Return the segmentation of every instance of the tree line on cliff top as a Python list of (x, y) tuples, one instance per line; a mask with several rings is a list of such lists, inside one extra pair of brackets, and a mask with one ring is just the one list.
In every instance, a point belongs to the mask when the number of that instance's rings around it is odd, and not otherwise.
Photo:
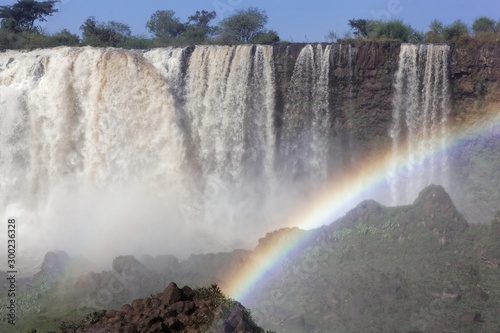
[[(198, 10), (184, 22), (171, 10), (159, 10), (153, 13), (145, 25), (152, 37), (132, 35), (129, 24), (115, 21), (101, 22), (92, 16), (86, 19), (80, 27), (82, 37), (65, 29), (53, 34), (48, 33), (34, 23), (42, 22), (58, 11), (56, 6), (59, 0), (38, 1), (32, 0), (18, 0), (14, 5), (0, 6), (0, 50), (11, 49), (29, 49), (62, 46), (79, 46), (112, 47), (143, 49), (158, 47), (208, 44), (231, 45), (248, 43), (259, 44), (271, 44), (280, 42), (280, 38), (276, 31), (267, 29), (268, 17), (265, 11), (253, 7), (237, 10), (231, 15), (224, 18), (216, 25), (211, 24), (218, 14), (214, 11)], [(487, 17), (478, 17), (470, 27), (459, 19), (447, 26), (437, 20), (432, 21), (427, 32), (419, 31), (400, 20), (383, 21), (379, 20), (355, 19), (347, 21), (350, 28), (341, 38), (336, 32), (330, 31), (325, 37), (325, 42), (347, 42), (361, 40), (406, 42), (419, 43), (460, 43), (473, 38), (482, 41), (500, 41), (500, 22)]]

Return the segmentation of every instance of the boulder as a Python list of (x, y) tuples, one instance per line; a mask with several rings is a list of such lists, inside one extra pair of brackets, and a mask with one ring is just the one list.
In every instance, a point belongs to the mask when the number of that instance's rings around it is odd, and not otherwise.
[(460, 321), (463, 323), (477, 323), (482, 321), (481, 319), (481, 315), (479, 312), (475, 311), (471, 312), (464, 312), (460, 317)]
[(483, 289), (478, 286), (474, 286), (472, 290), (472, 296), (475, 300), (480, 301), (487, 301), (489, 298), (489, 294), (484, 291)]
[(182, 300), (182, 291), (178, 288), (176, 284), (172, 282), (168, 286), (163, 292), (160, 298), (162, 302), (168, 305), (171, 305), (177, 302)]
[[(213, 300), (209, 299), (197, 298), (196, 292), (187, 286), (181, 289), (174, 283), (170, 283), (163, 292), (143, 299), (136, 299), (129, 304), (125, 304), (118, 310), (110, 310), (93, 313), (91, 321), (84, 319), (79, 325), (78, 333), (119, 332), (130, 333), (145, 332), (149, 333), (176, 332), (183, 332), (187, 333), (196, 332), (229, 333), (265, 333), (251, 319), (247, 310), (239, 302), (234, 302), (232, 309), (223, 308), (222, 305), (214, 306)], [(70, 329), (60, 333), (74, 333)]]

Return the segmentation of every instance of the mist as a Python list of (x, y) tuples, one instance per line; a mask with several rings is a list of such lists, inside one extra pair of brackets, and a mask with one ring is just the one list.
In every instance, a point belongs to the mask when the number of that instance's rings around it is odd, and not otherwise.
[[(342, 204), (322, 218), (321, 224), (332, 222), (364, 199), (376, 199), (387, 205), (406, 204), (413, 201), (421, 188), (431, 183), (447, 185), (448, 159), (446, 154), (427, 156), (428, 152), (444, 150), (448, 136), (449, 90), (445, 77), (447, 48), (439, 45), (424, 47), (419, 52), (428, 54), (417, 63), (417, 47), (404, 45), (397, 74), (391, 134), (392, 149), (361, 153), (360, 144), (352, 132), (356, 108), (353, 100), (355, 51), (353, 47), (309, 45), (295, 51), (286, 83), (282, 69), (277, 68), (273, 46), (242, 45), (237, 47), (217, 46), (160, 49), (144, 52), (113, 49), (63, 48), (21, 52), (8, 51), (0, 54), (0, 139), (1, 155), (0, 204), (2, 218), (15, 217), (19, 222), (20, 252), (41, 259), (48, 250), (65, 250), (71, 255), (83, 256), (106, 268), (117, 255), (172, 254), (184, 259), (194, 253), (229, 251), (239, 248), (252, 249), (266, 233), (284, 227), (300, 226), (294, 218), (316, 201), (319, 193), (346, 190)], [(379, 172), (380, 181), (348, 194), (346, 180), (354, 174), (362, 174), (367, 164), (378, 154), (395, 162)], [(429, 88), (421, 94), (406, 87), (425, 84)], [(418, 106), (423, 100), (428, 106), (424, 115), (417, 114)], [(343, 87), (349, 94), (344, 96), (330, 87)], [(432, 71), (436, 71), (441, 81), (430, 82)]]

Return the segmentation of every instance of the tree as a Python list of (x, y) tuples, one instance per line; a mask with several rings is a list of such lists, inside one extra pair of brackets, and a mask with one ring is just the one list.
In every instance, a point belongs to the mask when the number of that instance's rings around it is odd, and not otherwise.
[(331, 30), (325, 36), (325, 41), (329, 43), (336, 43), (339, 38), (339, 36), (335, 31)]
[(409, 25), (404, 24), (402, 20), (392, 20), (388, 21), (359, 19), (353, 19), (348, 21), (348, 24), (353, 32), (354, 36), (357, 37), (375, 39), (394, 39), (406, 42), (420, 42), (423, 38), (423, 34), (415, 30)]
[(439, 35), (443, 33), (443, 30), (444, 26), (442, 22), (435, 19), (436, 20), (431, 21), (429, 28), (430, 32), (432, 32), (437, 35)]
[(345, 32), (344, 30), (341, 40), (349, 40), (353, 39), (353, 35), (351, 31), (347, 30)]
[(375, 39), (379, 39), (383, 38), (399, 40), (403, 42), (420, 42), (423, 38), (422, 34), (414, 29), (409, 25), (403, 23), (403, 21), (399, 20), (382, 21), (380, 20), (371, 20), (367, 22), (367, 29), (368, 37)]
[(108, 23), (99, 22), (93, 17), (89, 17), (82, 25), (81, 27), (83, 39), (82, 44), (99, 47), (104, 47), (108, 46), (117, 47), (121, 46), (131, 35), (130, 27), (126, 24), (114, 21), (106, 22)]
[(476, 35), (482, 32), (494, 32), (495, 30), (495, 26), (496, 22), (492, 19), (487, 17), (477, 17), (473, 23), (472, 28), (474, 34)]
[(37, 29), (34, 24), (37, 20), (42, 21), (46, 21), (46, 16), (51, 16), (53, 13), (58, 12), (58, 9), (54, 8), (55, 4), (59, 2), (59, 0), (52, 0), (39, 2), (34, 0), (19, 0), (14, 5), (0, 6), (0, 10), (1, 28), (17, 32), (28, 30), (31, 31)]
[(216, 16), (216, 11), (208, 12), (204, 10), (203, 9), (200, 13), (200, 11), (196, 11), (195, 15), (188, 17), (188, 21), (186, 25), (188, 25), (191, 27), (196, 28), (202, 30), (208, 35), (215, 33), (216, 29), (215, 27), (209, 25), (210, 21), (212, 21)]
[(442, 22), (435, 19), (435, 20), (431, 21), (430, 25), (429, 26), (429, 30), (426, 34), (424, 40), (424, 42), (431, 43), (437, 43), (442, 42), (444, 41), (443, 32), (444, 26)]
[(153, 14), (148, 22), (147, 21), (146, 27), (150, 33), (152, 33), (156, 38), (166, 40), (177, 37), (185, 31), (185, 26), (180, 22), (179, 18), (175, 17), (175, 12), (171, 10), (158, 10)]
[(17, 45), (18, 39), (18, 34), (16, 34), (11, 31), (4, 29), (0, 29), (0, 51), (3, 51), (7, 49), (15, 49)]
[(65, 29), (64, 29), (59, 32), (54, 34), (50, 37), (52, 44), (51, 46), (78, 46), (80, 42), (80, 39), (78, 35), (74, 34), (72, 34), (69, 30)]
[(203, 10), (201, 11), (196, 11), (195, 15), (188, 17), (188, 21), (185, 25), (185, 31), (181, 34), (185, 42), (191, 44), (199, 44), (205, 42), (216, 33), (216, 27), (209, 25), (212, 20), (217, 16), (215, 11), (210, 12)]
[(120, 22), (114, 21), (109, 21), (106, 25), (108, 29), (112, 30), (114, 32), (127, 38), (131, 37), (131, 31), (130, 27), (126, 24)]
[(450, 25), (443, 28), (443, 36), (445, 41), (454, 43), (463, 40), (469, 36), (469, 29), (467, 25), (462, 21), (460, 20), (456, 20)]
[(280, 38), (276, 31), (272, 30), (270, 30), (264, 33), (258, 33), (253, 36), (251, 42), (254, 44), (272, 44), (276, 43), (280, 41)]
[(221, 41), (228, 44), (249, 43), (257, 34), (266, 33), (265, 26), (268, 20), (268, 16), (265, 12), (254, 7), (251, 7), (245, 10), (238, 10), (232, 15), (220, 21), (218, 34)]
[(130, 36), (132, 37), (126, 39), (120, 46), (121, 47), (127, 49), (141, 49), (141, 50), (153, 48), (155, 45), (154, 46), (154, 41), (144, 36), (138, 35), (140, 36)]
[(348, 21), (348, 24), (353, 31), (354, 36), (356, 37), (360, 37), (364, 38), (368, 37), (368, 25), (369, 21), (365, 19), (352, 19)]

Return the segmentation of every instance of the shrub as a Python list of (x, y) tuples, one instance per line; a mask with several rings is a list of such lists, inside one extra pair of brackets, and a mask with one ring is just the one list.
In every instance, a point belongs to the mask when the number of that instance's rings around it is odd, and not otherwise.
[(423, 38), (422, 34), (413, 29), (410, 25), (406, 25), (400, 20), (382, 21), (376, 20), (378, 21), (368, 21), (368, 37), (375, 39), (390, 39), (399, 40), (403, 42), (420, 42)]
[(443, 37), (446, 42), (454, 43), (458, 43), (467, 40), (469, 36), (469, 29), (467, 25), (462, 21), (460, 20), (456, 20), (450, 25), (443, 28)]
[(3, 51), (9, 49), (13, 49), (17, 48), (18, 39), (18, 35), (6, 29), (0, 29), (0, 51)]
[(264, 32), (258, 33), (253, 37), (251, 42), (255, 44), (272, 44), (277, 43), (281, 40), (280, 39), (278, 35), (275, 31), (271, 30), (267, 31), (269, 32), (262, 33)]
[(494, 32), (495, 30), (495, 26), (496, 22), (492, 19), (487, 17), (477, 17), (473, 23), (472, 28), (473, 33), (476, 35), (482, 32)]
[(74, 34), (72, 34), (69, 30), (65, 29), (64, 29), (59, 32), (50, 36), (49, 39), (50, 46), (78, 46), (80, 43), (80, 39), (78, 35)]
[(135, 36), (128, 38), (121, 46), (126, 49), (146, 49), (153, 48), (154, 44), (153, 40), (144, 37), (138, 36)]
[(267, 31), (265, 27), (268, 21), (268, 17), (265, 11), (252, 7), (245, 10), (238, 10), (232, 15), (225, 18), (219, 22), (218, 33), (218, 39), (226, 43), (232, 44), (249, 43), (261, 33), (266, 33)]

